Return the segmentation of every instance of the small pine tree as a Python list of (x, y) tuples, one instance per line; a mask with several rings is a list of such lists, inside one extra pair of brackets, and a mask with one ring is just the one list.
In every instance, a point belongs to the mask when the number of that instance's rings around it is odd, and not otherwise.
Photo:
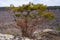
[[(34, 18), (38, 18), (39, 15), (39, 18), (43, 17), (49, 19), (53, 19), (54, 18), (53, 14), (49, 12), (45, 12), (46, 8), (47, 8), (46, 5), (40, 4), (33, 4), (29, 5), (31, 4), (27, 4), (27, 5), (20, 6), (17, 8), (11, 8), (15, 10), (12, 11), (17, 12), (15, 11), (19, 12), (17, 11), (21, 12), (25, 10), (26, 12), (27, 10), (27, 14), (26, 15), (22, 15), (24, 16), (24, 21), (23, 19), (21, 20), (22, 19), (18, 20), (17, 24), (21, 27), (22, 31), (22, 35), (27, 36), (28, 36), (27, 30), (28, 32), (27, 28), (28, 29), (27, 23), (28, 21), (28, 17), (32, 18), (30, 19)], [(36, 10), (38, 11), (37, 15), (36, 13), (32, 14), (29, 13), (33, 10), (31, 9)], [(20, 14), (16, 14), (15, 16), (18, 17), (22, 14), (18, 15)], [(31, 8), (31, 5), (33, 6)], [(37, 24), (37, 21), (36, 22)]]

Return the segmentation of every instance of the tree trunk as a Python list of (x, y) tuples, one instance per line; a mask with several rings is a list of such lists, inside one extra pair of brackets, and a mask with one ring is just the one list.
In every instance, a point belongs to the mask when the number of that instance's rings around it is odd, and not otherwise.
[(21, 17), (18, 21), (17, 19), (17, 25), (21, 27), (22, 32), (22, 36), (26, 36), (27, 37), (28, 36), (27, 29), (28, 28), (27, 23), (27, 18), (25, 19), (21, 19)]

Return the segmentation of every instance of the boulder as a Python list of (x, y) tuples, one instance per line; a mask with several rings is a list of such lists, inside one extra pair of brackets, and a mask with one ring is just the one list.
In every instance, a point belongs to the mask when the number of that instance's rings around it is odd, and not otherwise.
[(36, 30), (33, 34), (32, 36), (36, 37), (34, 38), (39, 40), (41, 39), (42, 40), (58, 40), (56, 39), (60, 40), (60, 31), (58, 31), (51, 29), (45, 29), (41, 30)]
[(0, 33), (0, 40), (13, 40), (14, 36), (9, 34), (4, 34)]

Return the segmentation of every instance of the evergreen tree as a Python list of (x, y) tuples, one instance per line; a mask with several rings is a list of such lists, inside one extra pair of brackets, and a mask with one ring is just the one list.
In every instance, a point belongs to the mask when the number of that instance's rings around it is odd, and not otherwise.
[[(17, 12), (15, 11), (20, 12), (26, 11), (28, 13), (26, 15), (22, 15), (24, 16), (24, 20), (21, 20), (20, 19), (17, 24), (20, 26), (21, 26), (22, 32), (22, 35), (27, 36), (28, 36), (27, 30), (28, 32), (27, 27), (28, 29), (27, 22), (29, 16), (31, 19), (33, 18), (37, 19), (42, 17), (43, 19), (43, 17), (50, 20), (51, 19), (55, 18), (54, 17), (53, 13), (49, 12), (46, 12), (47, 6), (42, 4), (37, 4), (29, 3), (31, 4), (24, 5), (17, 7), (12, 7), (13, 11), (13, 12)], [(35, 13), (30, 14), (31, 10), (32, 12), (33, 10), (37, 10), (39, 12), (37, 14)], [(20, 17), (21, 14), (18, 14), (14, 16), (19, 17)], [(19, 22), (20, 21), (23, 21), (23, 24), (21, 25), (21, 22)], [(23, 25), (24, 23), (24, 27)]]

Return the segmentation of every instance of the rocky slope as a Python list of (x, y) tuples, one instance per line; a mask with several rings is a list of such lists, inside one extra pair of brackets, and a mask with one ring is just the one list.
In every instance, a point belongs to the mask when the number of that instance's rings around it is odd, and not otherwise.
[(0, 33), (1, 33), (5, 34), (3, 33), (8, 34), (17, 35), (21, 36), (22, 32), (21, 34), (21, 28), (17, 26), (18, 25), (14, 22), (12, 22), (8, 23), (0, 24)]
[[(27, 32), (28, 32), (28, 34), (31, 34), (31, 37), (35, 31), (37, 31), (37, 35), (36, 34), (34, 34), (34, 37), (36, 37), (36, 39), (35, 40), (37, 40), (38, 39), (38, 40), (57, 40), (57, 39), (60, 40), (60, 35), (59, 34), (60, 32), (54, 31), (52, 30), (52, 31), (48, 31), (48, 32), (42, 32), (42, 34), (40, 36), (39, 33), (41, 33), (41, 30), (43, 30), (44, 31), (44, 29), (48, 28), (47, 29), (56, 29), (56, 28), (59, 28), (60, 25), (59, 22), (60, 23), (59, 19), (60, 20), (60, 14), (59, 13), (60, 13), (60, 11), (56, 11), (55, 9), (54, 11), (52, 10), (51, 11), (53, 11), (55, 13), (54, 15), (55, 15), (55, 17), (56, 18), (55, 21), (46, 21), (42, 18), (42, 19), (37, 19), (38, 20), (38, 23), (36, 24), (36, 19), (33, 19), (32, 21), (29, 21), (29, 19), (28, 19), (28, 24), (27, 24), (28, 25), (28, 29), (27, 29), (28, 30)], [(21, 29), (20, 26), (17, 26), (16, 22), (14, 21), (14, 17), (13, 17), (14, 14), (13, 13), (11, 10), (8, 9), (7, 10), (5, 8), (0, 8), (0, 33), (3, 33), (3, 34), (10, 34), (15, 36), (23, 36), (21, 35), (22, 33), (21, 33)], [(22, 26), (24, 26), (24, 24), (23, 24), (25, 22), (23, 21), (24, 19), (21, 20), (21, 22), (19, 24), (21, 24), (22, 23), (23, 25)], [(31, 13), (36, 13), (36, 10), (32, 11)], [(55, 32), (58, 33), (58, 35), (57, 34), (55, 34)], [(39, 35), (39, 37), (37, 38), (37, 35)], [(27, 12), (23, 12), (23, 14)], [(55, 24), (58, 23), (59, 25)], [(38, 29), (40, 32), (37, 31)], [(52, 24), (50, 24), (52, 22)], [(29, 40), (31, 40), (28, 38)], [(40, 39), (40, 38), (42, 38), (42, 39)], [(47, 22), (49, 22), (47, 23)], [(39, 24), (37, 25), (37, 24)], [(43, 36), (41, 37), (41, 36)], [(50, 11), (50, 10), (49, 10)], [(19, 19), (20, 20), (20, 19)], [(44, 21), (43, 20), (44, 20)], [(23, 21), (23, 22), (22, 22)], [(40, 22), (39, 21), (40, 21)], [(41, 23), (42, 23), (42, 24)], [(40, 25), (41, 24), (41, 25)], [(57, 26), (58, 26), (58, 27)], [(36, 36), (35, 36), (36, 35)], [(38, 38), (39, 38), (39, 39)], [(22, 40), (23, 40), (23, 39)]]

